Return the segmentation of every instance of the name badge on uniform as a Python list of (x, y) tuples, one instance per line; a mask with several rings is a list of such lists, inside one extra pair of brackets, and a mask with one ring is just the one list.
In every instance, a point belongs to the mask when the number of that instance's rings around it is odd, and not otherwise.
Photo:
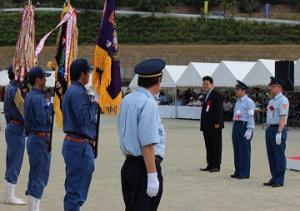
[(207, 103), (206, 112), (209, 112), (210, 108), (212, 104), (211, 100), (208, 100)]
[(271, 113), (271, 118), (274, 118), (274, 113), (275, 109), (273, 105), (269, 105), (268, 108)]
[(234, 120), (240, 121), (238, 120), (240, 120), (240, 116), (241, 112), (240, 110), (237, 110), (234, 115)]

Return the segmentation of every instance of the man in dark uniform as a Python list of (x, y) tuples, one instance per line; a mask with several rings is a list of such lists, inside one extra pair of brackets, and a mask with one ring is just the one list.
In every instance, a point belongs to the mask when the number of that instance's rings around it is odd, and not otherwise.
[(46, 77), (48, 77), (52, 74), (46, 73), (40, 67), (35, 67), (30, 70), (28, 74), (29, 83), (31, 84), (32, 88), (30, 92), (26, 95), (24, 108), (25, 118), (25, 127), (29, 134), (27, 142), (27, 149), (30, 167), (28, 185), (26, 193), (28, 197), (29, 211), (39, 211), (39, 206), (43, 193), (44, 189), (47, 185), (49, 177), (51, 157), (51, 153), (49, 152), (50, 136), (53, 108), (52, 104), (47, 102), (43, 91), (46, 84)]
[(10, 83), (6, 91), (4, 101), (4, 112), (7, 125), (5, 132), (5, 136), (7, 145), (6, 161), (5, 184), (5, 203), (19, 205), (24, 205), (27, 203), (21, 199), (17, 198), (14, 193), (15, 189), (22, 165), (25, 147), (25, 137), (23, 112), (23, 108), (18, 107), (19, 103), (16, 101), (18, 100), (16, 97), (18, 91), (19, 93), (17, 81), (14, 80), (15, 77), (12, 66), (9, 66), (8, 71), (8, 76), (10, 80)]
[(205, 142), (207, 157), (207, 167), (199, 169), (202, 171), (217, 172), (221, 171), (220, 170), (221, 161), (222, 153), (222, 129), (224, 128), (223, 115), (223, 110), (222, 105), (223, 105), (221, 96), (214, 88), (213, 80), (210, 76), (206, 76), (202, 78), (203, 84), (203, 89), (205, 93), (204, 100), (202, 107), (201, 118), (201, 124), (200, 128), (203, 133), (204, 138)]
[(96, 118), (97, 114), (100, 110), (97, 100), (91, 101), (86, 90), (85, 86), (89, 81), (89, 73), (91, 69), (88, 63), (85, 59), (77, 59), (71, 64), (70, 71), (70, 75), (72, 83), (65, 93), (62, 104), (63, 118), (63, 127), (66, 134), (64, 141), (62, 152), (66, 166), (66, 171), (65, 188), (66, 194), (64, 198), (64, 211), (79, 211), (81, 207), (87, 199), (88, 193), (94, 170), (94, 150), (96, 135)]
[(268, 182), (264, 183), (265, 186), (280, 187), (284, 185), (284, 181), (286, 166), (286, 159), (285, 155), (287, 136), (287, 130), (286, 126), (288, 117), (289, 107), (289, 102), (287, 98), (282, 94), (284, 82), (276, 78), (271, 77), (270, 88), (270, 94), (274, 97), (269, 101), (267, 109), (267, 124), (268, 126), (265, 132), (267, 150), (269, 165), (270, 166), (271, 178)]
[(121, 105), (118, 126), (119, 131), (120, 147), (123, 154), (126, 158), (121, 171), (121, 175), (123, 198), (126, 207), (126, 211), (156, 211), (159, 205), (162, 196), (163, 188), (163, 179), (161, 169), (161, 163), (164, 155), (165, 145), (165, 132), (160, 118), (157, 104), (154, 97), (160, 90), (160, 86), (162, 75), (162, 71), (166, 64), (163, 60), (157, 59), (149, 59), (138, 64), (134, 70), (139, 77), (137, 90), (127, 95), (123, 100)]

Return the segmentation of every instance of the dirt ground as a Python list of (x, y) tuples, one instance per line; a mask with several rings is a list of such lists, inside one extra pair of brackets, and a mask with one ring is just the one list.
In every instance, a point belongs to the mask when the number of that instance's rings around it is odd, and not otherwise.
[[(300, 206), (300, 172), (286, 171), (286, 182), (284, 187), (278, 188), (265, 187), (261, 184), (267, 181), (270, 176), (267, 159), (264, 132), (261, 126), (257, 126), (254, 131), (254, 138), (252, 144), (252, 159), (251, 178), (247, 180), (238, 180), (228, 177), (233, 171), (233, 153), (231, 139), (232, 123), (226, 123), (223, 132), (223, 159), (220, 173), (199, 172), (199, 168), (205, 166), (205, 147), (203, 137), (199, 130), (199, 121), (183, 120), (163, 120), (167, 136), (166, 156), (162, 164), (162, 168), (164, 176), (164, 192), (159, 211), (236, 211), (244, 210), (267, 211), (298, 211)], [(88, 198), (81, 211), (120, 211), (124, 209), (121, 191), (120, 170), (124, 160), (119, 148), (117, 132), (117, 118), (104, 116), (101, 121), (100, 138), (100, 156), (95, 162), (95, 171)], [(63, 134), (60, 129), (55, 128), (54, 137), (50, 179), (41, 202), (41, 211), (63, 211), (64, 183), (65, 176), (64, 165), (61, 153)], [(4, 126), (3, 115), (0, 115), (1, 122), (0, 143), (0, 211), (27, 211), (26, 207), (17, 207), (3, 205), (4, 191), (4, 184), (5, 156), (6, 146), (4, 136)], [(300, 129), (290, 128), (288, 134), (287, 150), (286, 155), (291, 156), (300, 155), (300, 143), (299, 139)], [(27, 199), (24, 195), (26, 187), (29, 168), (27, 155), (25, 155), (24, 162), (16, 191), (18, 196)]]

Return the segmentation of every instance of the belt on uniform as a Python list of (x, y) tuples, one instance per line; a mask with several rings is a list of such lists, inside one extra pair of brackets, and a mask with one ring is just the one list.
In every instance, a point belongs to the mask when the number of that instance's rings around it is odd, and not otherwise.
[(77, 138), (67, 135), (65, 136), (65, 140), (69, 141), (74, 142), (85, 144), (91, 144), (93, 147), (95, 142), (92, 140), (84, 138)]
[(20, 121), (12, 119), (12, 121), (11, 119), (9, 123), (21, 126), (25, 125), (24, 124), (24, 123)]
[[(133, 160), (142, 160), (145, 158), (142, 156), (138, 156), (126, 155), (126, 159)], [(157, 155), (155, 155), (155, 160), (161, 162), (163, 161), (163, 158), (161, 156)]]
[(39, 137), (44, 137), (42, 138), (46, 137), (50, 137), (51, 133), (50, 132), (46, 132), (36, 131), (37, 132), (33, 132), (33, 134)]
[(235, 120), (234, 123), (237, 124), (247, 124), (247, 122), (245, 121), (239, 121)]
[(278, 127), (280, 125), (278, 124), (269, 124), (268, 127)]

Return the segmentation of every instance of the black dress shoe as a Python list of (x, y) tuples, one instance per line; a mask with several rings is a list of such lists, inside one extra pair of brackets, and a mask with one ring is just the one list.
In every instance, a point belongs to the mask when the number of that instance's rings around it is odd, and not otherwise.
[(271, 185), (273, 186), (271, 187), (282, 187), (284, 185), (282, 184), (275, 183)]
[(220, 168), (211, 168), (209, 171), (209, 172), (214, 173), (215, 172), (219, 172), (220, 170)]
[(237, 176), (239, 177), (235, 177), (238, 179), (249, 179), (249, 176)]
[(211, 168), (209, 167), (205, 167), (207, 168), (200, 168), (201, 171), (210, 171)]
[(270, 181), (268, 182), (263, 183), (264, 186), (272, 186), (273, 184), (274, 183)]
[(238, 176), (238, 174), (233, 174), (229, 176), (232, 178), (237, 178)]

